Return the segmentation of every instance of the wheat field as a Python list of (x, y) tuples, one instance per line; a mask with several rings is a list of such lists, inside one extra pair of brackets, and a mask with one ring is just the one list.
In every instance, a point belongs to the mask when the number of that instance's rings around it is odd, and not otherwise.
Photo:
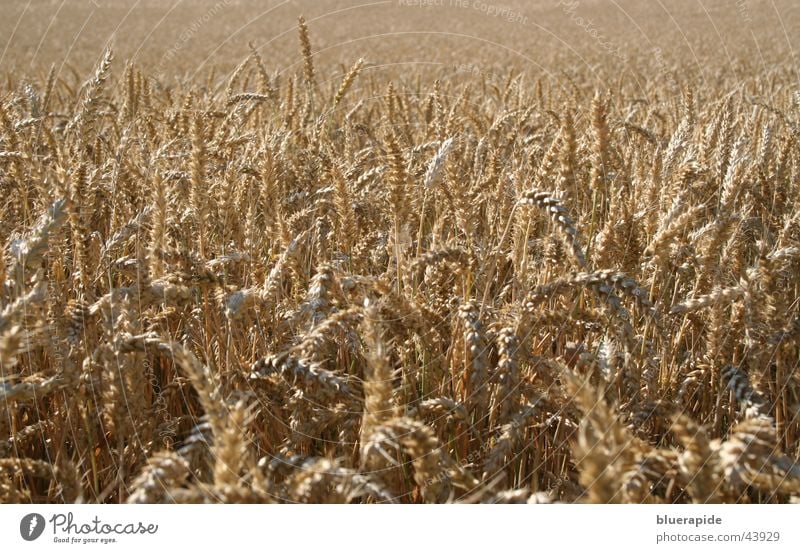
[(793, 47), (800, 16), (791, 2), (505, 2), (384, 2), (365, 7), (341, 0), (272, 3), (203, 0), (190, 5), (126, 2), (15, 5), (0, 26), (0, 187), (0, 502), (255, 503), (783, 503), (800, 501), (800, 85)]

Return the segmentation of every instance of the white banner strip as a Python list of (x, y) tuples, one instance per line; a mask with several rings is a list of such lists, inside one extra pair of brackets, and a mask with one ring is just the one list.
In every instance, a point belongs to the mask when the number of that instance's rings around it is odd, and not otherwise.
[(484, 552), (510, 550), (524, 551), (573, 550), (580, 548), (620, 551), (800, 551), (800, 505), (649, 506), (645, 505), (596, 506), (588, 505), (361, 505), (339, 506), (305, 505), (276, 505), (98, 506), (4, 505), (0, 507), (0, 541), (3, 551), (25, 552), (86, 550), (116, 552), (200, 550), (205, 551), (298, 551), (408, 553), (412, 551)]

